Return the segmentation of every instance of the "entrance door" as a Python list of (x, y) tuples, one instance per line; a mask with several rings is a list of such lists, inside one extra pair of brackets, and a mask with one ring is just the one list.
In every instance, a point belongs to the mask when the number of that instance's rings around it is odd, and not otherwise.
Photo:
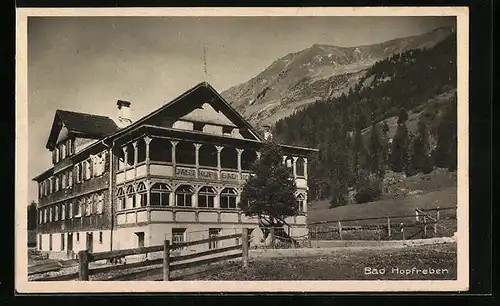
[(68, 233), (67, 236), (67, 252), (68, 256), (72, 254), (73, 250), (73, 233)]
[(87, 238), (86, 241), (87, 251), (91, 253), (93, 252), (93, 233), (91, 232), (92, 233), (87, 233), (86, 238)]

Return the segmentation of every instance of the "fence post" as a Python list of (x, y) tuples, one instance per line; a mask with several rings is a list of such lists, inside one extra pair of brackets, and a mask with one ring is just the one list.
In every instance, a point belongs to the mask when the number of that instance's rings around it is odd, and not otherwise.
[(79, 251), (78, 255), (79, 259), (79, 280), (84, 281), (88, 281), (89, 279), (89, 275), (88, 271), (89, 261), (88, 250), (81, 250), (83, 251)]
[(388, 233), (388, 237), (391, 237), (391, 229), (390, 218), (387, 218), (387, 225)]
[(427, 236), (427, 223), (426, 221), (427, 219), (425, 215), (423, 216), (424, 230), (424, 238), (428, 237)]
[(275, 233), (274, 229), (275, 229), (273, 225), (270, 230), (270, 238), (273, 250), (275, 247)]
[(440, 209), (438, 205), (436, 212), (436, 219), (434, 225), (434, 233), (437, 233), (437, 224), (440, 218)]
[(338, 228), (340, 239), (340, 240), (344, 240), (342, 238), (342, 226), (341, 221), (338, 221)]
[(242, 264), (243, 268), (247, 268), (248, 266), (248, 261), (249, 245), (248, 228), (243, 228), (242, 231)]
[(402, 237), (403, 242), (405, 240), (404, 225), (402, 222), (400, 225)]
[(163, 281), (169, 281), (170, 279), (170, 241), (168, 240), (164, 240), (163, 265)]

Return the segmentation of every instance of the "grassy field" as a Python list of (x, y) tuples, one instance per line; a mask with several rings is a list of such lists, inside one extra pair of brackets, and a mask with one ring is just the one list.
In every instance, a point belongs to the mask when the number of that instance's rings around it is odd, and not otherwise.
[[(331, 254), (302, 257), (260, 258), (250, 259), (249, 268), (243, 271), (239, 262), (211, 267), (208, 274), (200, 276), (186, 277), (182, 280), (327, 280), (373, 280), (377, 279), (388, 280), (451, 280), (456, 279), (456, 244), (442, 244), (389, 249), (359, 249), (345, 248), (332, 250)], [(365, 269), (369, 267), (372, 273), (375, 269), (385, 269), (385, 274), (367, 274)], [(437, 269), (441, 269), (441, 273), (437, 275)], [(423, 274), (426, 268), (428, 274)], [(411, 273), (406, 273), (408, 268)], [(430, 274), (432, 268), (434, 273)]]

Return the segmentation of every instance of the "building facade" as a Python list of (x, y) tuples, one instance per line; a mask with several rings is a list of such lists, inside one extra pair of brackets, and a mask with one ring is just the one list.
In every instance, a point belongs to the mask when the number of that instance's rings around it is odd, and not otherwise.
[[(250, 166), (258, 157), (264, 140), (207, 82), (199, 84), (157, 110), (134, 122), (130, 118), (130, 102), (118, 100), (118, 118), (57, 110), (46, 147), (52, 154), (53, 167), (34, 178), (39, 187), (37, 239), (37, 248), (55, 258), (74, 258), (78, 251), (85, 249), (96, 252), (163, 244), (164, 238), (176, 242), (195, 240), (240, 232), (243, 227), (254, 229), (258, 228), (258, 220), (244, 215), (237, 206), (244, 182), (251, 176)], [(281, 145), (285, 163), (292, 169), (297, 187), (298, 215), (286, 219), (289, 226), (287, 230), (291, 237), (302, 237), (307, 234), (307, 156), (316, 149)], [(254, 234), (256, 244), (259, 236)]]

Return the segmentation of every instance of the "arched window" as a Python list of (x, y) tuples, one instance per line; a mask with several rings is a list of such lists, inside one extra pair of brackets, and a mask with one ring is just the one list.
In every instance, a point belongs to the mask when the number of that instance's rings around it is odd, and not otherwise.
[(296, 162), (296, 172), (297, 176), (304, 176), (305, 174), (305, 165), (304, 158), (300, 157), (299, 156)]
[(176, 197), (176, 206), (191, 207), (192, 205), (192, 197), (194, 193), (193, 189), (194, 188), (188, 185), (182, 185), (177, 188), (177, 189), (175, 193)]
[(255, 151), (254, 150), (246, 149), (242, 152), (241, 159), (241, 165), (243, 170), (250, 170), (253, 164), (257, 159), (257, 155)]
[(123, 188), (119, 188), (117, 192), (117, 210), (121, 210), (126, 209), (125, 194)]
[(208, 207), (213, 208), (215, 200), (216, 192), (214, 188), (205, 186), (201, 188), (198, 194), (198, 207)]
[(202, 145), (199, 150), (199, 165), (202, 166), (217, 167), (217, 150), (214, 145)]
[(151, 188), (150, 197), (151, 195), (150, 201), (150, 205), (153, 206), (169, 206), (170, 204), (170, 194), (171, 190), (169, 186), (167, 184), (163, 183), (155, 183)]
[(137, 192), (139, 200), (138, 201), (140, 206), (143, 207), (147, 206), (147, 190), (146, 185), (142, 182), (138, 184), (137, 188)]
[(288, 168), (292, 169), (293, 165), (293, 158), (290, 156), (289, 156), (285, 158), (285, 164)]
[(126, 208), (134, 208), (136, 207), (136, 203), (135, 190), (133, 186), (134, 185), (129, 185), (126, 189), (126, 199), (127, 205), (126, 203)]
[(235, 148), (228, 147), (224, 147), (221, 152), (221, 166), (222, 168), (231, 169), (237, 169), (238, 165), (238, 158), (237, 153)]
[(298, 210), (299, 212), (303, 212), (304, 211), (305, 203), (305, 196), (301, 193), (299, 194), (298, 194), (296, 198), (297, 200)]
[(237, 197), (237, 192), (235, 189), (231, 188), (226, 188), (222, 190), (220, 197), (220, 208), (227, 208), (236, 209), (237, 207), (236, 199)]

